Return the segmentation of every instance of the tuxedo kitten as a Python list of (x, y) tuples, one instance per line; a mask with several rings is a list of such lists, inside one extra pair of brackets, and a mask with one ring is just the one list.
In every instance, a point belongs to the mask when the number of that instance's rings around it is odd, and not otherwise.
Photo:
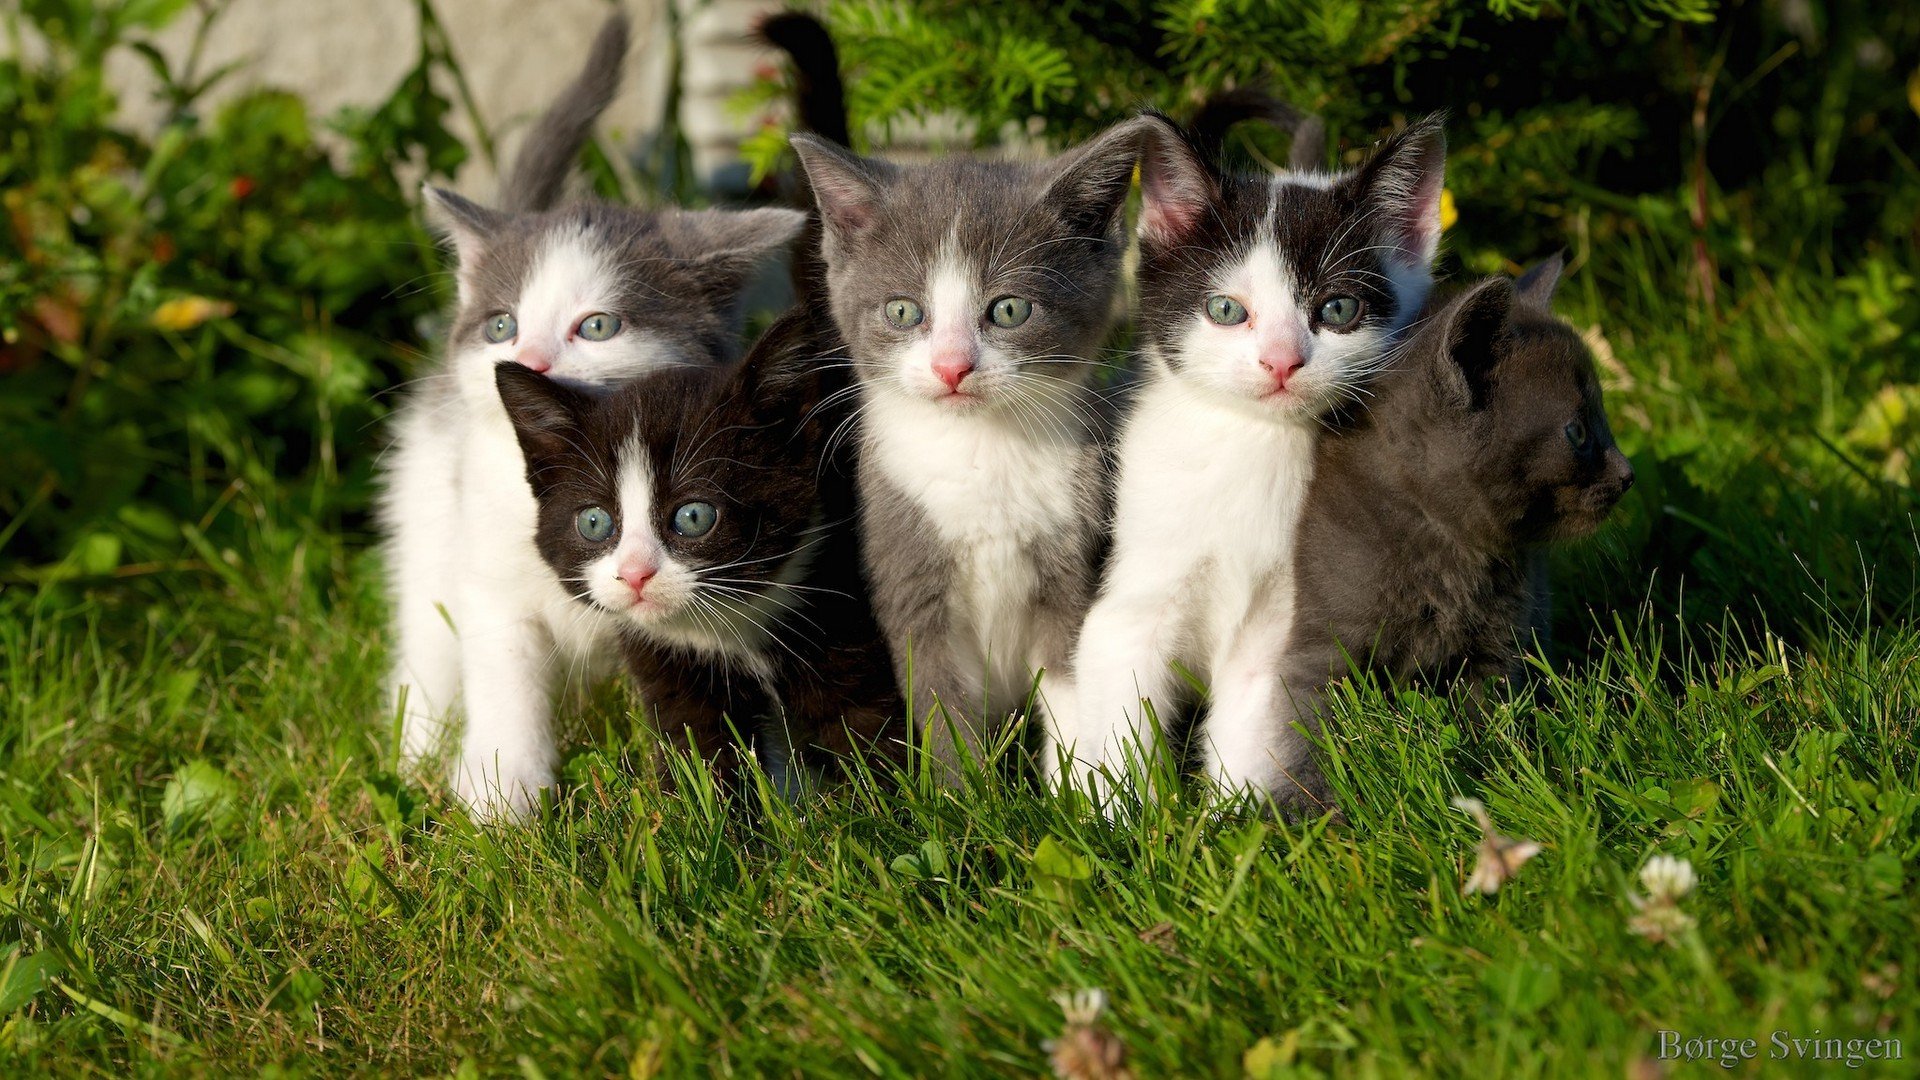
[(867, 601), (860, 568), (851, 470), (822, 456), (833, 425), (833, 386), (844, 379), (837, 338), (821, 319), (796, 308), (770, 328), (740, 365), (730, 370), (676, 369), (646, 376), (605, 395), (590, 395), (511, 363), (498, 364), (494, 377), (525, 457), (525, 474), (539, 504), (535, 546), (579, 611), (615, 628), (642, 699), (667, 739), (684, 744), (687, 735), (724, 776), (732, 764), (729, 720), (748, 736), (764, 720), (775, 767), (788, 746), (800, 746), (816, 760), (860, 747), (887, 751), (885, 724), (901, 712), (886, 649)]
[(1180, 705), (1177, 664), (1211, 685), (1210, 699), (1199, 729), (1208, 777), (1225, 789), (1250, 788), (1286, 803), (1300, 800), (1304, 789), (1291, 775), (1306, 744), (1285, 726), (1278, 662), (1292, 624), (1295, 527), (1313, 472), (1315, 444), (1330, 410), (1361, 397), (1425, 302), (1438, 238), (1445, 137), (1436, 117), (1401, 130), (1352, 171), (1251, 177), (1220, 174), (1186, 140), (1156, 133), (1143, 159), (1136, 333), (1151, 368), (1121, 432), (1112, 557), (1077, 646), (1080, 710), (1060, 726), (1045, 765), (1092, 789), (1100, 767), (1118, 768), (1130, 745), (1151, 752), (1160, 736), (1156, 721)]
[(457, 259), (458, 300), (442, 364), (410, 390), (399, 411), (378, 514), (384, 534), (399, 654), (390, 683), (396, 708), (404, 701), (404, 753), (411, 763), (432, 755), (449, 714), (459, 705), (466, 724), (452, 778), (456, 792), (482, 817), (524, 813), (553, 777), (552, 697), (563, 672), (593, 677), (616, 661), (614, 626), (574, 609), (534, 548), (535, 507), (516, 440), (496, 391), (494, 365), (509, 360), (538, 375), (581, 385), (607, 385), (670, 365), (713, 365), (737, 355), (734, 299), (756, 267), (798, 233), (804, 215), (789, 210), (658, 212), (595, 204), (548, 209), (596, 114), (611, 94), (626, 46), (624, 20), (614, 19), (601, 34), (580, 77), (540, 122), (505, 187), (510, 202), (497, 211), (434, 188), (425, 193), (451, 236)]
[(1122, 217), (1143, 132), (1158, 120), (1126, 121), (1049, 163), (1033, 165), (954, 158), (908, 167), (862, 157), (814, 136), (792, 138), (823, 220), (823, 251), (831, 311), (849, 346), (859, 384), (860, 479), (866, 564), (878, 615), (916, 722), (932, 727), (931, 745), (955, 776), (956, 737), (974, 746), (1029, 697), (1039, 672), (1042, 704), (1060, 710), (1070, 697), (1072, 639), (1086, 605), (1105, 514), (1104, 425), (1089, 379), (1113, 320), (1125, 241)]
[(1314, 727), (1321, 687), (1356, 664), (1400, 680), (1516, 675), (1524, 649), (1548, 628), (1543, 544), (1593, 533), (1632, 484), (1634, 472), (1612, 438), (1591, 356), (1578, 335), (1548, 309), (1562, 266), (1557, 255), (1517, 281), (1486, 279), (1434, 307), (1392, 371), (1376, 382), (1365, 412), (1321, 441), (1295, 550), (1297, 609), (1282, 669), (1299, 722)]

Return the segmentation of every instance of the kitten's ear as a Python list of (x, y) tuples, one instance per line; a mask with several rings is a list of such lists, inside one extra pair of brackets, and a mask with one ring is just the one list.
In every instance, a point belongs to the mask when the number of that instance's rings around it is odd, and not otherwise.
[(1519, 299), (1542, 308), (1549, 308), (1564, 268), (1563, 252), (1556, 252), (1523, 273), (1515, 282), (1514, 291)]
[(1491, 278), (1478, 283), (1449, 302), (1438, 316), (1438, 355), (1435, 359), (1435, 374), (1445, 399), (1457, 407), (1477, 409), (1485, 405), (1515, 298), (1514, 285), (1506, 278)]
[(826, 229), (829, 243), (844, 243), (872, 226), (887, 176), (887, 167), (882, 163), (865, 158), (848, 149), (813, 135), (803, 133), (792, 135), (790, 142), (798, 157)]
[(456, 279), (463, 303), (472, 290), (470, 272), (479, 255), (500, 231), (508, 215), (483, 206), (450, 191), (430, 185), (422, 185), (423, 202), (427, 209), (429, 221), (451, 241), (455, 253)]
[(695, 263), (715, 294), (732, 297), (776, 254), (790, 247), (806, 225), (807, 215), (802, 211), (780, 208), (762, 208), (750, 210), (710, 210), (677, 212), (680, 223), (690, 227), (697, 238), (697, 250), (704, 252)]
[(481, 205), (448, 190), (430, 185), (423, 185), (422, 196), (431, 221), (448, 235), (463, 258), (468, 258), (500, 231), (508, 215)]
[(1422, 268), (1429, 266), (1436, 255), (1441, 232), (1440, 207), (1445, 175), (1444, 115), (1436, 113), (1418, 120), (1386, 139), (1375, 153), (1356, 171), (1351, 182), (1360, 185), (1361, 197), (1371, 203), (1382, 222), (1381, 241), (1399, 250), (1406, 262)]
[(1124, 208), (1149, 124), (1156, 122), (1144, 116), (1117, 123), (1084, 144), (1062, 155), (1054, 164), (1043, 200), (1053, 205), (1063, 220), (1083, 235), (1104, 236), (1115, 226)]
[(528, 480), (538, 495), (546, 489), (545, 479), (550, 469), (568, 456), (579, 452), (580, 410), (582, 403), (580, 393), (514, 362), (508, 361), (496, 365), (496, 386), (526, 460)]
[(828, 382), (828, 376), (841, 361), (833, 354), (836, 337), (822, 333), (818, 315), (797, 307), (772, 323), (749, 350), (735, 375), (737, 392), (744, 398), (756, 423), (788, 433), (813, 424)]
[(1159, 248), (1175, 247), (1189, 238), (1219, 197), (1218, 185), (1210, 169), (1180, 131), (1164, 117), (1152, 114), (1143, 116), (1143, 146), (1139, 166), (1142, 196), (1139, 230), (1143, 245)]

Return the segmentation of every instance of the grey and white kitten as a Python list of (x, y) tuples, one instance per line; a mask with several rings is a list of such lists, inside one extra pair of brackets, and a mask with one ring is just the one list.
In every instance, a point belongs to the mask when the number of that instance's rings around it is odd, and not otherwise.
[(515, 434), (495, 387), (494, 365), (505, 360), (580, 387), (604, 387), (668, 365), (721, 363), (738, 354), (736, 299), (747, 277), (798, 233), (805, 216), (795, 211), (652, 211), (590, 203), (551, 210), (582, 141), (616, 88), (627, 39), (625, 20), (617, 15), (602, 31), (579, 78), (542, 119), (504, 188), (505, 206), (493, 210), (432, 187), (425, 196), (450, 236), (457, 260), (458, 299), (443, 363), (411, 391), (400, 408), (377, 515), (384, 534), (398, 650), (390, 684), (395, 710), (404, 702), (404, 753), (411, 763), (429, 759), (456, 709), (466, 723), (450, 778), (458, 795), (483, 818), (524, 814), (554, 777), (553, 700), (564, 675), (599, 678), (618, 667), (616, 632), (608, 619), (574, 602), (534, 548), (536, 506)]
[(1183, 705), (1182, 667), (1211, 686), (1198, 730), (1207, 776), (1223, 789), (1249, 788), (1287, 803), (1313, 799), (1312, 780), (1299, 774), (1306, 742), (1287, 726), (1279, 668), (1294, 610), (1293, 548), (1323, 418), (1381, 369), (1427, 297), (1438, 238), (1445, 141), (1438, 119), (1426, 119), (1391, 137), (1361, 165), (1344, 173), (1221, 174), (1182, 136), (1155, 133), (1143, 159), (1137, 335), (1151, 367), (1121, 431), (1112, 557), (1077, 644), (1080, 710), (1061, 717), (1044, 763), (1054, 777), (1097, 791), (1105, 769), (1119, 769), (1130, 749), (1152, 753), (1162, 735), (1158, 722)]
[(1089, 380), (1112, 324), (1125, 244), (1123, 211), (1144, 130), (1160, 121), (1141, 119), (1121, 124), (1046, 164), (991, 163), (962, 157), (910, 167), (869, 159), (810, 135), (792, 139), (823, 218), (823, 250), (830, 307), (854, 359), (861, 399), (858, 413), (864, 553), (876, 610), (916, 723), (933, 727), (931, 746), (952, 766), (958, 758), (955, 737), (974, 746), (1039, 687), (1043, 708), (1070, 707), (1072, 641), (1088, 601), (1105, 515), (1104, 422)]

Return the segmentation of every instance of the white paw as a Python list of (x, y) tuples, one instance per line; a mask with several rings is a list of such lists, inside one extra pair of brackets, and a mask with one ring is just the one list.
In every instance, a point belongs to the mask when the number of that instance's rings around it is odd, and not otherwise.
[(550, 769), (502, 762), (490, 758), (483, 760), (463, 759), (456, 770), (452, 786), (473, 817), (484, 824), (523, 822), (532, 818), (539, 805), (540, 792), (553, 785), (555, 777)]

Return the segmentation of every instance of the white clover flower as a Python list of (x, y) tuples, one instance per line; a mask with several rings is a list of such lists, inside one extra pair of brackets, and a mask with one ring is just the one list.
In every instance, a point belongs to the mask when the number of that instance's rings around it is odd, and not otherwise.
[(1542, 846), (1534, 841), (1507, 837), (1495, 831), (1489, 813), (1479, 800), (1466, 797), (1455, 797), (1450, 804), (1474, 817), (1482, 832), (1474, 868), (1463, 886), (1463, 896), (1478, 893), (1493, 896), (1506, 881), (1514, 877), (1525, 863), (1540, 853)]
[(1107, 994), (1099, 988), (1089, 988), (1054, 996), (1062, 1010), (1064, 1023), (1060, 1036), (1043, 1042), (1054, 1076), (1063, 1080), (1135, 1080), (1127, 1061), (1127, 1050), (1117, 1035), (1100, 1021), (1107, 1008)]
[(1650, 900), (1657, 903), (1673, 903), (1691, 892), (1696, 884), (1696, 875), (1689, 861), (1683, 858), (1660, 854), (1650, 858), (1639, 872), (1640, 882), (1647, 891)]

